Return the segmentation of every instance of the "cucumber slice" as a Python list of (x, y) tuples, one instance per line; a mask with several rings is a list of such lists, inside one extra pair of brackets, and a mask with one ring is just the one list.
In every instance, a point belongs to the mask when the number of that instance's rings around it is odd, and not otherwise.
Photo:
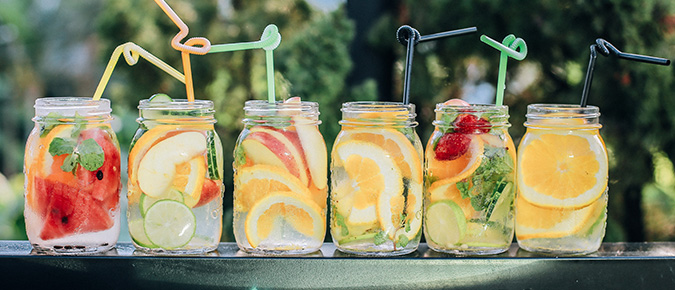
[(160, 93), (152, 95), (149, 99), (149, 101), (154, 103), (155, 102), (171, 102), (174, 100), (166, 94)]

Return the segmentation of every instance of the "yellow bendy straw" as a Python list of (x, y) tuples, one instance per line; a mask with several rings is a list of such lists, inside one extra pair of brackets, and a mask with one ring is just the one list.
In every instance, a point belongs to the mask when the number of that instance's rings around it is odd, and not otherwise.
[(185, 83), (185, 76), (175, 69), (133, 42), (127, 42), (127, 43), (117, 46), (112, 55), (106, 67), (103, 75), (98, 85), (93, 97), (93, 100), (99, 100), (101, 97), (105, 89), (120, 56), (123, 55), (128, 65), (132, 66), (136, 64), (141, 56), (154, 65), (166, 72), (170, 75), (182, 82)]
[(178, 34), (172, 39), (171, 44), (174, 49), (181, 51), (181, 55), (183, 64), (183, 68), (185, 76), (185, 81), (187, 98), (190, 102), (194, 101), (194, 92), (191, 69), (190, 58), (190, 54), (204, 55), (211, 49), (211, 45), (208, 39), (201, 37), (190, 38), (183, 45), (180, 41), (184, 39), (189, 34), (189, 28), (171, 8), (164, 0), (155, 0), (156, 4), (164, 11), (179, 29)]

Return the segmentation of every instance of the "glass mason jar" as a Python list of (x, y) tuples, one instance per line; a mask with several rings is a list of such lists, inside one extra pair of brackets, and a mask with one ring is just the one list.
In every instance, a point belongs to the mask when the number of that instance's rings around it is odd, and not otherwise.
[(330, 225), (333, 242), (340, 251), (357, 254), (386, 256), (407, 254), (416, 250), (421, 237), (423, 198), (422, 144), (415, 130), (417, 125), (414, 105), (388, 102), (349, 102), (342, 105), (341, 131), (336, 138), (331, 155), (331, 220)]
[(233, 228), (236, 241), (240, 249), (248, 253), (261, 254), (303, 254), (317, 251), (323, 243), (326, 230), (327, 180), (327, 156), (325, 142), (318, 128), (319, 122), (318, 103), (290, 99), (286, 102), (271, 103), (260, 100), (246, 101), (245, 108), (244, 128), (238, 138), (234, 151), (234, 181)]
[(27, 237), (37, 252), (53, 253), (89, 253), (106, 251), (115, 246), (120, 230), (120, 150), (116, 136), (110, 125), (112, 119), (109, 99), (95, 100), (81, 97), (38, 98), (35, 103), (35, 126), (27, 139), (24, 162), (25, 184), (25, 206), (24, 213)]
[(527, 130), (519, 145), (517, 173), (518, 179), (518, 192), (515, 205), (516, 215), (516, 235), (519, 246), (527, 251), (557, 254), (583, 254), (597, 251), (605, 234), (608, 181), (608, 159), (604, 141), (600, 135), (599, 110), (596, 106), (581, 107), (577, 105), (533, 104), (528, 106), (526, 126)]
[(222, 143), (214, 128), (215, 121), (212, 101), (202, 100), (168, 100), (160, 101), (141, 100), (138, 107), (140, 116), (137, 120), (139, 127), (130, 145), (128, 168), (128, 205), (127, 216), (130, 235), (136, 248), (144, 252), (157, 253), (182, 254), (205, 253), (216, 249), (220, 240), (222, 231), (223, 167)]
[(514, 232), (515, 165), (516, 161), (515, 146), (507, 130), (509, 126), (508, 106), (483, 105), (459, 106), (436, 104), (435, 128), (427, 144), (425, 154), (425, 237), (429, 247), (436, 251), (459, 254), (484, 255), (504, 252), (510, 247)]

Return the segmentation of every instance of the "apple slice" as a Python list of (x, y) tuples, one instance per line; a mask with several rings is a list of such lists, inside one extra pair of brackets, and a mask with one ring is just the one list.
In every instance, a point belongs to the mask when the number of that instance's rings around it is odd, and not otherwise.
[(184, 132), (165, 139), (152, 146), (142, 158), (139, 165), (137, 178), (140, 189), (149, 196), (154, 197), (158, 197), (164, 194), (164, 192), (170, 188), (176, 175), (176, 166), (191, 160), (198, 155), (204, 154), (207, 148), (206, 136), (199, 132)]
[(311, 177), (312, 181), (317, 188), (321, 190), (327, 186), (327, 151), (325, 142), (316, 125), (304, 125), (310, 122), (301, 116), (294, 116), (293, 118), (295, 122), (297, 132), (305, 157)]
[(300, 141), (293, 142), (289, 136), (291, 134), (285, 134), (273, 129), (262, 127), (255, 127), (241, 144), (247, 157), (252, 160), (254, 164), (265, 164), (287, 169), (289, 173), (299, 178), (303, 185), (309, 185), (309, 180), (307, 174), (307, 167), (303, 159), (303, 154), (301, 154)]

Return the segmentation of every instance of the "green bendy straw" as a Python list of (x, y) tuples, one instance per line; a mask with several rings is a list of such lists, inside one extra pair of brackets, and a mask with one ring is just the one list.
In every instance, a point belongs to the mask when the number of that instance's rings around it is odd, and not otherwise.
[[(500, 51), (500, 58), (496, 96), (495, 104), (499, 106), (503, 105), (503, 101), (505, 88), (505, 81), (508, 57), (511, 57), (519, 61), (523, 60), (527, 54), (527, 47), (525, 41), (520, 38), (516, 38), (512, 33), (504, 38), (501, 44), (485, 35), (481, 35), (480, 40), (485, 43)], [(518, 48), (521, 51), (517, 51)]]
[(273, 50), (277, 48), (281, 41), (281, 36), (278, 31), (278, 27), (273, 24), (269, 24), (264, 30), (259, 41), (226, 44), (212, 45), (208, 53), (214, 53), (245, 50), (256, 49), (264, 49), (266, 54), (266, 69), (268, 89), (268, 103), (274, 103), (276, 99), (275, 96), (274, 73)]

